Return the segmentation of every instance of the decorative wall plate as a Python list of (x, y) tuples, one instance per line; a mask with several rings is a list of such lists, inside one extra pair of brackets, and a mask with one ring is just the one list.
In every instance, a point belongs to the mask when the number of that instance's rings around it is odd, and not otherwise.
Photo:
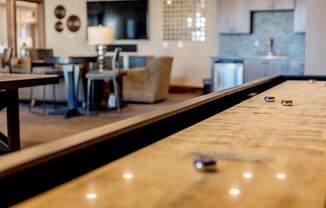
[(76, 32), (80, 29), (81, 25), (81, 21), (79, 17), (75, 15), (71, 15), (67, 20), (67, 25), (68, 29), (72, 32)]
[(61, 21), (57, 21), (59, 22), (56, 22), (55, 26), (55, 30), (58, 32), (62, 32), (64, 29), (64, 25)]
[(59, 19), (63, 19), (66, 15), (66, 10), (64, 6), (60, 5), (58, 5), (55, 9), (55, 16)]

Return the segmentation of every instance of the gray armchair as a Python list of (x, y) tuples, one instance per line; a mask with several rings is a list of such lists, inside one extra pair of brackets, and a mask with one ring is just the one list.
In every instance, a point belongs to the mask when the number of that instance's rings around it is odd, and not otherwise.
[(123, 95), (124, 101), (151, 103), (164, 100), (168, 94), (169, 88), (170, 78), (173, 59), (172, 57), (156, 57), (151, 60), (147, 67), (134, 68), (127, 71), (127, 75), (123, 77)]

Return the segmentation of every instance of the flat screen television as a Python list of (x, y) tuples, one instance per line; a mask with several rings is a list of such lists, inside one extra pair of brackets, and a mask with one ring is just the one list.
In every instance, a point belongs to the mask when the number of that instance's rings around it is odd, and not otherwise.
[(116, 40), (123, 39), (148, 39), (148, 0), (114, 0), (110, 1), (91, 1), (87, 2), (88, 26), (95, 26), (100, 25), (113, 27), (114, 32)]

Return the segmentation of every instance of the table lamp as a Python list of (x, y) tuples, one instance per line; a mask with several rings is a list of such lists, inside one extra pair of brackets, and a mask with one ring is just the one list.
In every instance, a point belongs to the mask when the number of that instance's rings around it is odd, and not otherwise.
[(91, 45), (96, 45), (97, 54), (98, 58), (97, 57), (98, 67), (99, 71), (103, 71), (105, 68), (105, 64), (104, 57), (107, 49), (106, 45), (109, 44), (113, 43), (114, 39), (113, 35), (113, 31), (112, 27), (102, 26), (90, 26), (92, 27), (88, 27), (88, 43)]

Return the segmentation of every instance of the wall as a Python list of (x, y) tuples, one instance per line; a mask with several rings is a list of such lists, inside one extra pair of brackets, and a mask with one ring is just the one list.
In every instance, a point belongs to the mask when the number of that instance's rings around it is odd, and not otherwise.
[[(202, 79), (206, 78), (210, 76), (210, 57), (214, 56), (218, 53), (217, 48), (217, 19), (216, 15), (217, 9), (217, 5), (216, 0), (207, 0), (207, 5), (205, 13), (207, 20), (207, 39), (204, 43), (184, 42), (183, 48), (178, 48), (176, 42), (168, 42), (168, 48), (163, 47), (163, 29), (162, 25), (163, 21), (162, 17), (163, 13), (163, 0), (150, 0), (149, 13), (149, 17), (150, 39), (139, 41), (121, 41), (117, 43), (137, 43), (138, 47), (138, 55), (168, 55), (174, 57), (174, 63), (172, 73), (172, 78), (171, 85), (191, 86), (202, 87)], [(56, 55), (86, 55), (95, 54), (94, 48), (86, 43), (86, 0), (45, 0), (46, 30), (46, 44), (48, 48), (53, 48)], [(67, 10), (67, 16), (74, 14), (78, 14), (82, 21), (82, 27), (79, 32), (75, 33), (68, 32), (66, 29), (61, 33), (55, 32), (54, 25), (57, 20), (54, 16), (54, 8), (60, 4), (64, 5)], [(68, 18), (66, 17), (64, 21)]]
[[(274, 50), (277, 54), (292, 57), (298, 57), (303, 58), (305, 51), (305, 34), (296, 34), (294, 31), (294, 11), (274, 11), (276, 12), (267, 11), (265, 12), (256, 12), (252, 13), (252, 26), (253, 30), (251, 35), (220, 35), (220, 42), (219, 46), (220, 56), (244, 57), (262, 55), (266, 55), (268, 50), (267, 41), (269, 37), (274, 39)], [(260, 46), (254, 45), (257, 40)]]
[(326, 17), (326, 5), (325, 0), (308, 0), (307, 26), (306, 39), (306, 63), (305, 74), (312, 75), (326, 75), (326, 57), (325, 53), (326, 47), (326, 27), (325, 23)]

